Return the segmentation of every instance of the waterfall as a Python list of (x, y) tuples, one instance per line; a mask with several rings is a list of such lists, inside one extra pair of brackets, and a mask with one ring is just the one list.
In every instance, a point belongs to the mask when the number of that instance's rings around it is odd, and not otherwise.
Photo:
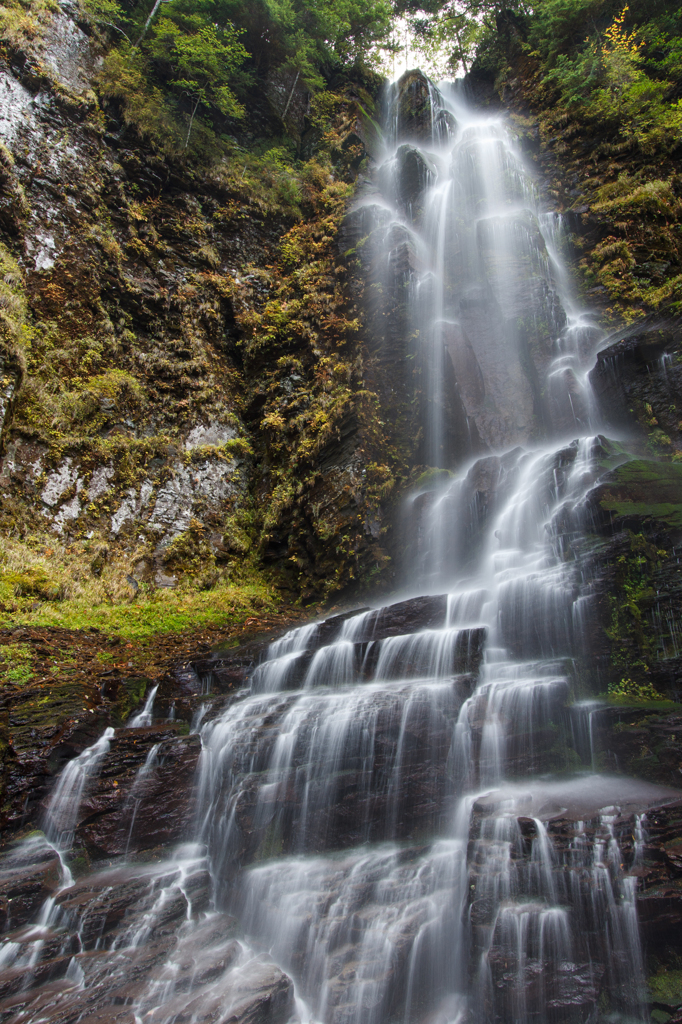
[(47, 807), (45, 818), (45, 833), (47, 838), (60, 853), (68, 853), (73, 843), (74, 829), (77, 823), (80, 805), (88, 782), (96, 775), (102, 760), (108, 751), (114, 734), (114, 729), (109, 727), (94, 744), (84, 749), (80, 755), (69, 762), (63, 770), (51, 794)]
[(152, 725), (152, 714), (154, 702), (158, 688), (158, 684), (151, 688), (149, 693), (146, 698), (142, 711), (131, 717), (129, 724), (129, 728), (137, 728), (148, 727)]
[[(109, 867), (99, 876), (99, 889), (132, 887), (136, 895), (115, 938), (109, 939), (105, 920), (94, 938), (98, 897), (59, 895), (80, 936), (69, 984), (60, 989), (60, 1019), (79, 1020), (93, 991), (130, 1009), (129, 1019), (154, 1023), (263, 1020), (275, 1024), (421, 1024), (582, 1024), (586, 1021), (647, 1021), (635, 895), (649, 809), (680, 796), (673, 790), (597, 772), (591, 720), (589, 626), (593, 597), (584, 547), (586, 497), (603, 472), (604, 442), (587, 378), (600, 335), (570, 290), (561, 217), (542, 209), (537, 189), (505, 119), (473, 111), (458, 88), (438, 88), (418, 75), (409, 80), (420, 97), (421, 119), (406, 112), (399, 86), (388, 91), (386, 156), (376, 174), (377, 192), (357, 202), (379, 266), (388, 272), (398, 247), (409, 252), (408, 310), (421, 416), (420, 459), (436, 482), (406, 497), (406, 519), (418, 542), (406, 544), (404, 600), (294, 629), (270, 645), (241, 691), (193, 719), (201, 740), (196, 787), (196, 818), (188, 824), (188, 842), (169, 860)], [(108, 746), (108, 735), (66, 767), (50, 799), (51, 828), (68, 837), (74, 826), (73, 797)], [(128, 847), (132, 849), (139, 798), (158, 764), (154, 745), (130, 790)], [(244, 1008), (267, 987), (264, 1016), (250, 1016)], [(130, 727), (149, 724), (156, 687)]]

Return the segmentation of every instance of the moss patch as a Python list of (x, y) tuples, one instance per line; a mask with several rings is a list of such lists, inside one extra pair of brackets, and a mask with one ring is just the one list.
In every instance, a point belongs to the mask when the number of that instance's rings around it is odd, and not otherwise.
[(69, 629), (97, 629), (126, 638), (145, 639), (161, 634), (175, 633), (206, 626), (236, 624), (252, 615), (275, 609), (275, 594), (266, 584), (241, 586), (222, 586), (206, 592), (198, 592), (187, 590), (159, 590), (126, 603), (103, 603), (93, 606), (87, 597), (80, 597), (54, 604), (42, 604), (34, 610), (0, 616), (0, 626), (14, 625), (39, 627), (50, 626)]
[(682, 1006), (682, 970), (660, 971), (659, 973), (648, 979), (648, 987), (652, 1001), (673, 1007)]
[(612, 471), (605, 480), (605, 488), (599, 502), (601, 507), (619, 519), (657, 520), (669, 527), (682, 527), (682, 466), (672, 463), (665, 463), (634, 459), (623, 464)]
[(5, 645), (0, 651), (0, 676), (4, 676), (7, 680), (17, 686), (22, 686), (30, 682), (34, 675), (32, 654), (30, 645), (18, 643)]
[(243, 562), (235, 579), (227, 579), (227, 570), (217, 571), (214, 560), (206, 553), (202, 563), (184, 534), (170, 553), (173, 568), (183, 555), (182, 565), (185, 573), (177, 589), (157, 589), (137, 580), (133, 574), (149, 552), (141, 545), (128, 552), (106, 544), (100, 537), (64, 545), (57, 539), (36, 535), (23, 542), (4, 537), (0, 545), (0, 629), (16, 626), (45, 627), (88, 630), (93, 628), (122, 637), (141, 639), (210, 626), (227, 626), (274, 609), (278, 600), (276, 590), (264, 575), (249, 562)]

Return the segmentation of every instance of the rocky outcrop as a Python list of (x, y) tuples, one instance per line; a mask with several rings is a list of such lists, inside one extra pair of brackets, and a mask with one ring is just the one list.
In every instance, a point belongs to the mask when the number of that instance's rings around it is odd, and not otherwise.
[(433, 120), (436, 112), (432, 100), (432, 87), (426, 76), (419, 69), (405, 72), (398, 82), (396, 88), (398, 93), (396, 137), (413, 139), (427, 145), (433, 141)]
[[(339, 550), (347, 551), (336, 590), (384, 564), (385, 498), (377, 500), (365, 466), (386, 464), (387, 437), (367, 446), (367, 425), (380, 414), (364, 401), (370, 383), (355, 372), (363, 340), (356, 334), (363, 315), (355, 300), (364, 287), (335, 238), (355, 179), (367, 156), (363, 140), (375, 132), (372, 96), (347, 84), (338, 95), (333, 142), (309, 122), (307, 89), (296, 72), (272, 73), (266, 89), (277, 118), (261, 94), (245, 128), (246, 166), (236, 142), (217, 157), (160, 151), (128, 122), (119, 101), (110, 99), (106, 47), (64, 8), (44, 16), (26, 53), (8, 53), (0, 71), (2, 164), (0, 213), (3, 308), (11, 311), (1, 362), (0, 519), (4, 530), (20, 527), (45, 538), (46, 550), (83, 536), (99, 549), (82, 570), (98, 579), (119, 558), (136, 589), (174, 587), (184, 576), (195, 577), (191, 559), (201, 557), (206, 585), (212, 585), (250, 550), (255, 566), (274, 564), (284, 586), (316, 599), (339, 568)], [(336, 170), (309, 178), (248, 150), (259, 131), (279, 132), (281, 117), (292, 135), (306, 137), (307, 161), (323, 150)], [(318, 270), (314, 280), (300, 281), (293, 269), (310, 256)], [(335, 376), (322, 382), (318, 373), (321, 358), (331, 358)], [(294, 466), (298, 483), (306, 477), (306, 496), (294, 494)], [(305, 322), (290, 317), (299, 302), (306, 311)], [(266, 337), (278, 352), (272, 359), (262, 348)]]
[(644, 435), (663, 455), (682, 446), (682, 434), (680, 424), (679, 396), (682, 391), (682, 330), (677, 319), (652, 316), (641, 323), (618, 332), (598, 354), (597, 362), (589, 377), (606, 421), (615, 427), (628, 429)]

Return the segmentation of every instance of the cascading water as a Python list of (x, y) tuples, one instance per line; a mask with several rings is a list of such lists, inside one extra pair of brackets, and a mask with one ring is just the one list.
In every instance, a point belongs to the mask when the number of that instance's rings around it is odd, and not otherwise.
[(144, 705), (142, 711), (132, 717), (128, 727), (135, 728), (149, 727), (152, 723), (152, 714), (154, 702), (158, 689), (158, 685), (151, 688)]
[[(568, 695), (585, 697), (591, 589), (583, 553), (584, 498), (601, 473), (605, 449), (586, 379), (599, 333), (577, 309), (561, 259), (561, 224), (555, 215), (540, 213), (536, 190), (503, 120), (477, 116), (455, 91), (447, 96), (420, 79), (428, 105), (421, 123), (406, 117), (398, 89), (388, 103), (389, 149), (377, 176), (383, 193), (361, 209), (388, 266), (395, 245), (408, 246), (413, 257), (409, 292), (420, 384), (423, 461), (447, 481), (409, 498), (409, 520), (419, 539), (407, 569), (419, 598), (298, 629), (273, 644), (243, 690), (216, 716), (197, 714), (194, 725), (202, 737), (193, 843), (162, 864), (119, 866), (101, 874), (99, 887), (136, 886), (140, 897), (124, 931), (109, 945), (100, 931), (95, 946), (109, 959), (78, 959), (97, 914), (79, 911), (78, 886), (57, 898), (79, 924), (69, 983), (12, 1019), (18, 1024), (34, 1019), (77, 1021), (86, 1014), (86, 993), (102, 991), (130, 1007), (130, 1022), (307, 1021), (325, 1024), (487, 1024), (583, 1024), (587, 1021), (646, 1021), (633, 875), (641, 858), (646, 808), (677, 797), (674, 791), (595, 773), (589, 709), (567, 712)], [(158, 762), (156, 745), (139, 771), (131, 795), (130, 844), (139, 798)], [(267, 982), (270, 1001), (259, 1017), (239, 1017), (251, 994)], [(154, 690), (131, 726), (150, 725)], [(53, 805), (79, 766), (73, 761), (56, 787)], [(117, 995), (128, 972), (136, 978), (131, 995)], [(296, 999), (287, 998), (283, 970), (295, 980)], [(241, 938), (231, 938), (229, 914), (240, 920)], [(168, 920), (181, 921), (169, 939)]]

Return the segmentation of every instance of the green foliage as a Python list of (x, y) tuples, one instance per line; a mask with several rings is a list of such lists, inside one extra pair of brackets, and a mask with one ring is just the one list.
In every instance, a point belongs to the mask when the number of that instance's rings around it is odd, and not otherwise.
[[(529, 38), (543, 62), (545, 82), (555, 87), (566, 107), (577, 111), (585, 118), (616, 126), (623, 137), (635, 141), (643, 152), (668, 151), (678, 144), (682, 127), (682, 101), (675, 98), (676, 85), (682, 78), (682, 43), (679, 37), (680, 25), (668, 19), (665, 23), (676, 35), (662, 31), (655, 21), (642, 24), (641, 15), (653, 12), (625, 6), (617, 13), (609, 5), (588, 0), (554, 0), (540, 6), (530, 25)], [(576, 46), (575, 34), (581, 22), (589, 26), (587, 38)], [(611, 22), (604, 25), (604, 14), (611, 13)]]
[(421, 12), (414, 13), (409, 22), (414, 34), (412, 49), (417, 51), (438, 78), (455, 77), (460, 73), (460, 67), (467, 73), (475, 55), (477, 47), (485, 32), (485, 26), (480, 18), (458, 9), (456, 4), (450, 4), (428, 17), (422, 16)]
[(17, 262), (4, 245), (0, 242), (0, 352), (3, 348), (5, 353), (18, 355), (28, 346), (30, 339), (30, 332), (27, 320), (28, 309), (25, 291), (23, 274)]
[(162, 66), (167, 65), (170, 70), (168, 84), (179, 95), (189, 95), (193, 105), (185, 145), (189, 144), (194, 117), (199, 104), (211, 105), (224, 115), (241, 118), (245, 110), (237, 100), (229, 84), (237, 70), (247, 57), (247, 52), (239, 41), (239, 34), (231, 23), (220, 29), (213, 24), (202, 24), (199, 14), (174, 20), (171, 16), (162, 17), (156, 26), (148, 51), (152, 61)]
[(4, 644), (0, 650), (1, 659), (0, 664), (0, 677), (17, 686), (22, 686), (31, 681), (34, 676), (32, 654), (30, 645), (21, 643)]
[(0, 7), (0, 41), (18, 49), (28, 46), (34, 41), (40, 38), (49, 22), (51, 13), (58, 9), (55, 0), (7, 0)]
[(319, 0), (314, 5), (297, 0), (256, 0), (248, 5), (234, 3), (231, 16), (245, 31), (246, 46), (257, 64), (271, 67), (284, 66), (295, 69), (309, 86), (318, 89), (324, 87), (324, 76), (328, 69), (361, 68), (371, 66), (378, 58), (377, 48), (386, 44), (392, 24), (393, 10), (389, 0)]
[(329, 73), (353, 68), (364, 74), (375, 64), (390, 32), (392, 13), (390, 0), (321, 0), (313, 6), (296, 0), (253, 0), (248, 5), (228, 0), (157, 0), (140, 8), (110, 0), (81, 0), (84, 12), (91, 21), (115, 33), (114, 47), (106, 56), (101, 76), (102, 93), (121, 102), (125, 119), (165, 151), (187, 149), (192, 141), (196, 153), (205, 153), (231, 125), (245, 118), (245, 101), (256, 95), (261, 102), (266, 76), (280, 68), (315, 91), (324, 90)]
[(675, 218), (679, 211), (679, 201), (674, 193), (672, 180), (657, 180), (642, 182), (626, 172), (621, 172), (616, 181), (602, 186), (596, 192), (596, 201), (592, 208), (597, 212), (606, 212), (624, 217), (637, 216), (659, 217), (665, 220)]
[(155, 84), (150, 76), (147, 62), (142, 52), (132, 52), (128, 49), (112, 49), (105, 56), (99, 76), (99, 88), (104, 97), (118, 101), (121, 106), (124, 122), (135, 127), (141, 136), (154, 144), (163, 152), (171, 152), (179, 148), (182, 142), (182, 128), (161, 88)]
[(649, 680), (650, 665), (662, 656), (666, 639), (660, 626), (655, 626), (650, 615), (657, 598), (653, 578), (666, 551), (660, 551), (641, 533), (630, 533), (628, 547), (617, 559), (612, 587), (613, 593), (608, 597), (611, 608), (611, 623), (605, 631), (611, 643), (611, 659), (612, 674), (608, 687), (608, 696), (617, 702), (666, 700), (664, 696), (656, 692)]
[(636, 682), (630, 678), (623, 678), (608, 685), (608, 699), (614, 703), (633, 704), (663, 701), (667, 699), (650, 683), (644, 682)]

